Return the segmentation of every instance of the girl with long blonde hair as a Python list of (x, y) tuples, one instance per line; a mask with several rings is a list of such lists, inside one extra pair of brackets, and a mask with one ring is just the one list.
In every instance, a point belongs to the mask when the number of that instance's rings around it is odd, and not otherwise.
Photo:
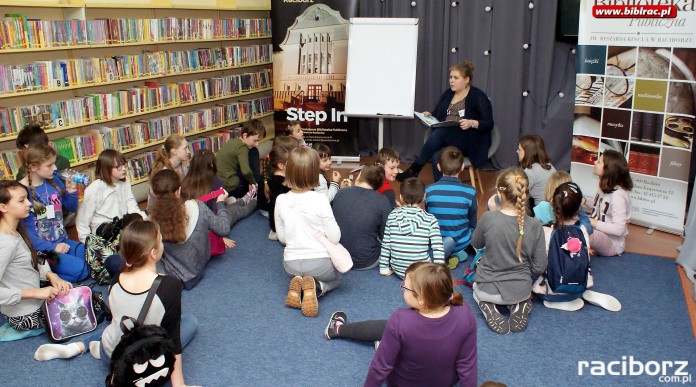
[[(527, 327), (529, 313), (532, 307), (530, 300), (532, 285), (532, 277), (546, 271), (547, 261), (544, 232), (539, 221), (525, 214), (528, 198), (528, 180), (523, 170), (517, 166), (504, 170), (497, 179), (496, 190), (502, 202), (499, 210), (486, 212), (479, 221), (472, 237), (472, 246), (477, 249), (485, 248), (477, 269), (473, 286), (474, 298), (478, 304), (489, 327), (496, 333), (503, 334), (522, 331)], [(497, 308), (507, 306), (511, 310), (509, 319), (503, 316)]]

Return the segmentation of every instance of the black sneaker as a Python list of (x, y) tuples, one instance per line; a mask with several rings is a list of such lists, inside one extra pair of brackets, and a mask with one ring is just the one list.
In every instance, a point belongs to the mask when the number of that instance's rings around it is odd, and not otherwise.
[(478, 302), (478, 305), (482, 312), (489, 328), (496, 333), (504, 335), (510, 333), (510, 325), (507, 319), (497, 310), (497, 306), (495, 304), (488, 302)]
[(409, 169), (397, 174), (396, 179), (397, 181), (402, 182), (407, 179), (413, 177), (417, 177), (419, 173), (415, 172), (413, 169), (409, 168)]
[(342, 311), (338, 311), (333, 313), (325, 329), (325, 335), (324, 333), (325, 338), (329, 340), (334, 338), (338, 336), (337, 328), (336, 326), (339, 322), (339, 326), (343, 324), (347, 323), (347, 315)]
[(511, 308), (510, 319), (510, 324), (509, 322), (511, 332), (520, 332), (526, 329), (528, 324), (528, 320), (529, 314), (532, 308), (532, 303), (528, 300), (515, 305)]

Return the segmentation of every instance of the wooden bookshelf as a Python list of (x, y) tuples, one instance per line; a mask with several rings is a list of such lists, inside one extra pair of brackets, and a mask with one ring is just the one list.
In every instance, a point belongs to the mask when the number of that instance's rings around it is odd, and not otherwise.
[[(39, 62), (67, 59), (124, 55), (140, 55), (139, 46), (148, 51), (194, 51), (200, 48), (221, 49), (235, 45), (224, 43), (237, 42), (251, 42), (237, 46), (269, 45), (271, 35), (263, 33), (267, 23), (263, 19), (270, 19), (270, 0), (8, 0), (0, 3), (1, 13), (25, 15), (26, 19), (51, 20), (94, 20), (107, 18), (122, 19), (160, 19), (169, 17), (195, 19), (204, 19), (199, 25), (207, 26), (205, 19), (213, 19), (213, 26), (218, 19), (253, 19), (222, 23), (223, 30), (215, 29), (215, 35), (220, 34), (228, 37), (208, 39), (163, 39), (104, 44), (72, 44), (50, 47), (0, 49), (0, 57), (4, 63), (21, 65)], [(37, 89), (45, 84), (45, 80), (26, 82), (33, 87), (0, 94), (0, 106), (13, 107), (51, 104), (85, 96), (78, 94), (80, 90), (105, 87), (99, 94), (115, 91), (114, 85), (133, 83), (184, 76), (184, 82), (197, 82), (189, 76), (213, 72), (213, 77), (235, 75), (225, 71), (256, 67), (255, 73), (264, 68), (269, 68), (273, 60), (226, 67), (220, 66), (202, 68), (192, 71), (171, 72), (159, 73), (142, 73), (132, 77), (112, 79), (106, 82), (86, 82), (65, 87)], [(271, 96), (272, 80), (268, 86), (185, 103), (176, 102), (107, 119), (98, 119), (80, 123), (45, 129), (52, 141), (77, 135), (82, 136), (93, 131), (84, 131), (90, 126), (117, 122), (116, 127), (126, 120), (170, 111), (175, 114), (187, 114), (198, 109), (210, 109), (215, 102), (227, 101), (225, 105), (243, 101), (246, 96), (257, 94), (252, 111), (265, 111), (268, 100), (258, 100)], [(121, 151), (130, 159), (141, 159), (148, 156), (136, 153), (144, 150), (146, 155), (150, 154), (148, 150), (162, 144), (166, 138), (159, 138), (154, 141), (136, 144)], [(204, 135), (240, 124), (247, 120), (242, 120), (217, 125), (181, 134), (188, 138)], [(72, 162), (71, 167), (86, 167), (96, 162), (102, 141), (95, 129), (94, 136), (97, 155), (82, 158)], [(0, 135), (0, 152), (14, 151), (17, 134)], [(272, 110), (249, 118), (266, 120), (268, 129), (272, 133)], [(199, 36), (192, 24), (185, 36)], [(116, 134), (103, 138), (116, 145)], [(155, 129), (144, 126), (145, 136), (148, 130), (152, 133), (158, 133)], [(107, 51), (82, 53), (91, 49), (107, 49)], [(148, 180), (144, 178), (131, 182), (137, 185)], [(104, 79), (86, 74), (84, 79)], [(21, 41), (9, 39), (7, 45)], [(207, 38), (211, 36), (211, 30), (205, 30)], [(125, 39), (126, 35), (122, 34), (114, 39)], [(71, 42), (63, 37), (54, 39)], [(82, 36), (79, 43), (86, 43)], [(10, 89), (17, 88), (16, 82)], [(96, 93), (88, 91), (82, 94)]]
[[(100, 124), (108, 123), (141, 116), (165, 111), (183, 107), (194, 106), (207, 103), (220, 101), (232, 98), (245, 96), (272, 90), (272, 87), (267, 87), (223, 96), (205, 99), (201, 101), (197, 101), (188, 103), (174, 103), (157, 108), (144, 110), (134, 113), (123, 115), (110, 119), (93, 120), (81, 123), (54, 128), (45, 129), (46, 134), (54, 133)], [(0, 142), (13, 141), (17, 138), (16, 134), (0, 137)]]
[(230, 67), (212, 67), (207, 69), (192, 71), (185, 71), (174, 73), (168, 73), (139, 77), (125, 78), (107, 82), (88, 83), (59, 88), (52, 88), (18, 92), (12, 93), (0, 94), (0, 100), (10, 98), (32, 95), (51, 93), (65, 91), (96, 87), (98, 87), (131, 82), (135, 82), (180, 76), (213, 72), (239, 69), (267, 65), (271, 65), (273, 61), (271, 61)]
[(76, 50), (102, 48), (114, 48), (134, 46), (143, 46), (150, 45), (171, 44), (194, 43), (199, 44), (209, 42), (245, 41), (271, 38), (271, 36), (267, 36), (260, 36), (237, 38), (205, 39), (193, 40), (195, 39), (179, 40), (143, 41), (141, 42), (125, 43), (104, 44), (92, 45), (93, 44), (85, 45), (57, 46), (52, 47), (34, 48), (6, 49), (0, 49), (0, 54), (20, 54), (36, 52), (56, 51), (63, 50)]

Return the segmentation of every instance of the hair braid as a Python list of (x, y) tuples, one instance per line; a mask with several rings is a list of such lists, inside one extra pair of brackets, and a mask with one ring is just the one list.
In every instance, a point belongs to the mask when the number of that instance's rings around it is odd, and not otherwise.
[(34, 210), (35, 214), (44, 213), (45, 209), (44, 205), (39, 202), (36, 198), (37, 198), (37, 194), (35, 190), (35, 188), (32, 183), (32, 175), (31, 177), (32, 172), (29, 170), (27, 170), (28, 175), (28, 179), (29, 188), (31, 192), (32, 200), (32, 202), (34, 206)]
[(517, 198), (516, 205), (518, 213), (517, 217), (519, 232), (516, 251), (519, 260), (522, 262), (521, 254), (524, 231), (524, 218), (526, 213), (527, 197), (527, 180), (524, 176), (518, 175), (514, 175), (515, 183), (515, 190), (514, 195)]
[(49, 179), (46, 179), (50, 185), (56, 189), (62, 198), (63, 195), (65, 195), (65, 191), (58, 186), (53, 179), (53, 178)]

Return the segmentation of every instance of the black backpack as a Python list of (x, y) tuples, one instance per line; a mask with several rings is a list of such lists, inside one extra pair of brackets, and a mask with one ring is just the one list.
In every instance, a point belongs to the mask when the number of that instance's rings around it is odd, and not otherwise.
[(583, 232), (578, 226), (571, 225), (567, 225), (554, 230), (552, 233), (548, 253), (548, 264), (545, 277), (551, 289), (554, 293), (577, 294), (581, 295), (586, 290), (589, 271), (590, 273), (590, 260), (587, 245)]
[(112, 221), (103, 223), (98, 226), (94, 234), (111, 243), (117, 243), (119, 239), (121, 231), (129, 224), (135, 220), (141, 220), (143, 219), (141, 215), (137, 213), (127, 214), (121, 218), (115, 216)]
[(162, 276), (158, 276), (153, 283), (148, 293), (144, 304), (136, 321), (131, 317), (124, 316), (121, 321), (120, 326), (124, 334), (112, 354), (109, 373), (104, 384), (108, 387), (145, 385), (150, 386), (164, 386), (169, 380), (174, 368), (175, 358), (175, 343), (169, 338), (165, 329), (155, 325), (143, 325), (144, 321), (156, 292), (162, 280)]

